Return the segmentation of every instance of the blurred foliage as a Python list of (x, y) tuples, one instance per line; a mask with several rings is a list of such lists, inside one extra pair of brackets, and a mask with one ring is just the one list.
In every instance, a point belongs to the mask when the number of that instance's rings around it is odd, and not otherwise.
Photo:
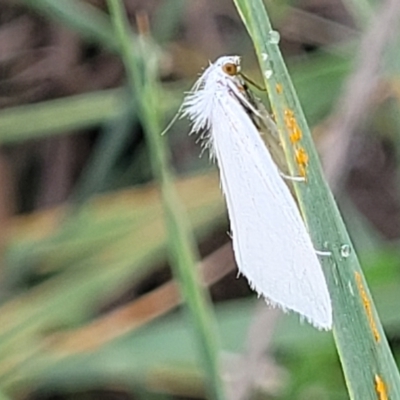
[[(162, 204), (152, 177), (142, 120), (134, 99), (142, 93), (131, 93), (126, 82), (118, 47), (105, 2), (98, 0), (14, 0), (0, 4), (0, 63), (1, 67), (0, 156), (0, 207), (2, 263), (0, 326), (0, 388), (11, 398), (142, 398), (201, 397), (205, 395), (196, 342), (182, 310), (176, 308), (180, 301), (176, 290), (158, 298), (157, 292), (170, 278)], [(400, 287), (398, 239), (400, 235), (400, 202), (397, 183), (399, 139), (398, 108), (398, 61), (393, 47), (385, 59), (385, 75), (380, 82), (366, 123), (357, 129), (357, 150), (346, 161), (349, 171), (339, 193), (335, 193), (356, 247), (395, 357), (399, 356), (400, 316), (397, 305)], [(317, 145), (324, 142), (327, 126), (341, 98), (342, 88), (354, 68), (357, 50), (375, 7), (364, 1), (344, 2), (324, 1), (266, 2), (275, 28), (281, 32), (281, 46)], [(125, 5), (134, 32), (151, 36), (159, 46), (159, 75), (163, 85), (158, 108), (166, 114), (165, 125), (175, 113), (185, 92), (208, 61), (222, 54), (242, 54), (245, 73), (260, 81), (251, 43), (231, 1), (204, 2), (125, 0)], [(254, 398), (348, 399), (331, 335), (298, 323), (298, 316), (284, 315), (267, 327), (273, 336), (254, 376)], [(224, 205), (215, 171), (206, 158), (201, 158), (194, 139), (187, 136), (188, 125), (179, 120), (167, 135), (177, 175), (177, 190), (187, 212), (203, 257), (212, 254), (228, 240)], [(247, 296), (246, 283), (233, 272), (211, 288), (222, 351), (221, 368), (235, 376), (247, 369), (248, 343), (259, 303)], [(220, 259), (213, 269), (220, 269), (226, 258)]]

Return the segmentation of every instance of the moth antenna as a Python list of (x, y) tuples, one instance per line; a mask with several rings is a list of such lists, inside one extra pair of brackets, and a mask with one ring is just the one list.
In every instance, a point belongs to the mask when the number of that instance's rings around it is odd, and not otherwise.
[(168, 124), (165, 129), (161, 132), (161, 136), (165, 135), (171, 128), (175, 122), (176, 122), (180, 115), (182, 111), (182, 108), (180, 108), (169, 123)]

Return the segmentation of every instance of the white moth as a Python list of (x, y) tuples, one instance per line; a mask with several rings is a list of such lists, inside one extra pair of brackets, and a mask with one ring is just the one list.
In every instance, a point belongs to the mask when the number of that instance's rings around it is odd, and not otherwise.
[(191, 120), (193, 133), (200, 133), (205, 147), (210, 149), (211, 156), (216, 158), (219, 167), (222, 189), (225, 195), (230, 221), (234, 251), (239, 270), (248, 280), (251, 286), (271, 304), (280, 306), (284, 310), (294, 310), (319, 329), (330, 329), (332, 325), (332, 314), (330, 297), (322, 270), (312, 243), (296, 204), (276, 165), (273, 161), (250, 115), (257, 115), (257, 111), (250, 101), (240, 75), (240, 56), (225, 56), (220, 58), (206, 69), (185, 99), (182, 106), (183, 114)]

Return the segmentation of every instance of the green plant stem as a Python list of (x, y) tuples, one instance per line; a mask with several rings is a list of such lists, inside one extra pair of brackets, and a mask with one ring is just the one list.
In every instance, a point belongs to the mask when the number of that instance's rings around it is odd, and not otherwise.
[[(278, 46), (279, 36), (272, 28), (262, 0), (233, 0), (236, 5), (253, 41), (278, 127), (280, 137), (291, 173), (295, 175), (299, 173), (299, 163), (296, 159), (296, 151), (301, 147), (308, 156), (306, 171), (307, 181), (294, 184), (296, 194), (302, 212), (315, 246), (319, 250), (328, 250), (332, 255), (320, 258), (328, 284), (333, 306), (334, 328), (334, 336), (351, 399), (374, 400), (379, 399), (400, 399), (400, 377), (380, 322), (356, 255), (346, 229), (332, 195), (322, 175), (322, 171), (309, 129)], [(298, 144), (291, 139), (287, 121), (291, 114), (298, 127), (301, 134)]]
[(181, 205), (175, 190), (172, 176), (169, 166), (169, 157), (165, 143), (165, 137), (160, 136), (161, 130), (159, 111), (160, 107), (160, 101), (156, 67), (157, 66), (156, 49), (152, 47), (146, 37), (134, 38), (130, 33), (126, 17), (120, 0), (108, 0), (108, 4), (115, 30), (120, 46), (133, 94), (136, 96), (136, 103), (138, 107), (138, 114), (144, 128), (150, 152), (153, 172), (158, 180), (161, 191), (174, 271), (179, 281), (183, 297), (188, 307), (197, 336), (203, 361), (203, 365), (207, 378), (209, 397), (215, 399), (224, 399), (224, 392), (218, 362), (219, 355), (216, 337), (216, 329), (211, 310), (211, 306), (206, 292), (202, 289), (196, 268), (197, 255), (195, 242), (187, 223), (186, 213)]

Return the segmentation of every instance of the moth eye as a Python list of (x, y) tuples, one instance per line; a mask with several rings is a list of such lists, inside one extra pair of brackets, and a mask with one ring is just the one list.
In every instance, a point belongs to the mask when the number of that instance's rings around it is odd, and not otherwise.
[(228, 64), (224, 64), (222, 68), (225, 73), (231, 76), (233, 76), (237, 75), (238, 71), (238, 68), (236, 64), (230, 63), (226, 63)]

